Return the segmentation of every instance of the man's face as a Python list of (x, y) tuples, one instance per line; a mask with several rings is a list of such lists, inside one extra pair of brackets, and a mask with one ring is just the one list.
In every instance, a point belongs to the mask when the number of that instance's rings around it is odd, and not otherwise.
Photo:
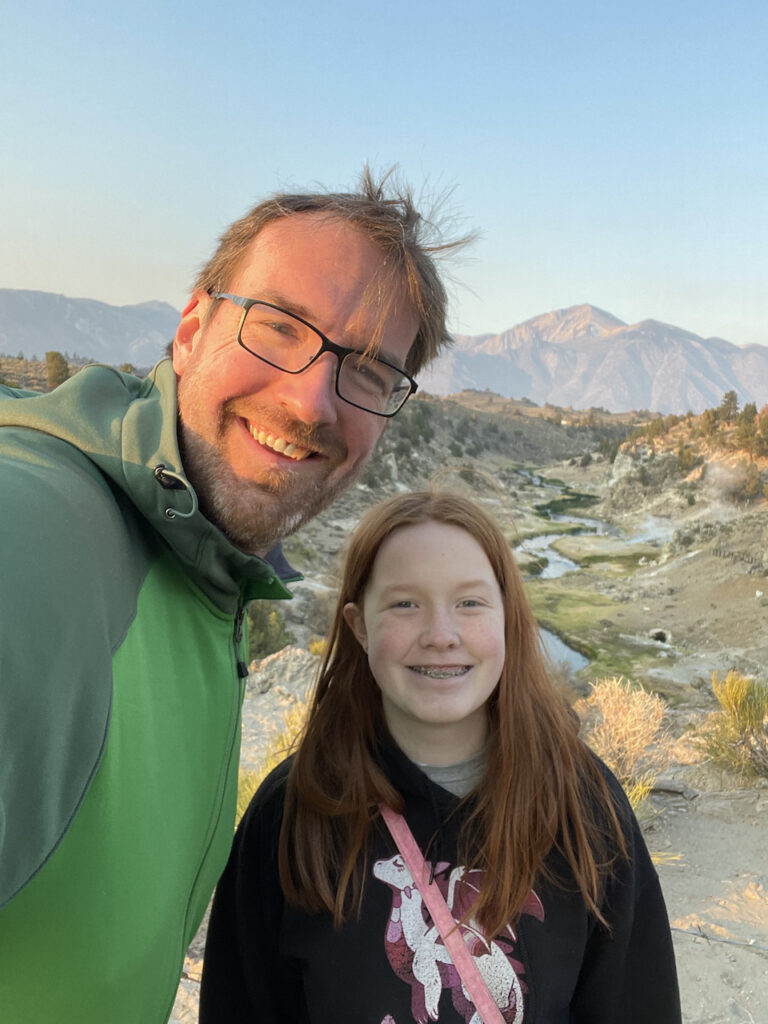
[[(387, 421), (346, 403), (335, 394), (336, 355), (327, 353), (300, 374), (292, 375), (267, 365), (237, 344), (237, 331), (242, 309), (223, 299), (209, 324), (202, 326), (211, 298), (197, 292), (185, 310), (174, 341), (173, 364), (177, 374), (181, 446), (185, 469), (198, 494), (202, 510), (239, 548), (261, 554), (331, 503), (360, 473)], [(313, 213), (293, 215), (266, 225), (255, 238), (227, 290), (241, 296), (266, 300), (304, 317), (339, 345), (365, 350), (381, 319), (382, 307), (374, 301), (363, 302), (367, 286), (382, 267), (383, 256), (361, 231), (338, 218)], [(403, 367), (419, 325), (403, 282), (383, 324), (380, 357)]]

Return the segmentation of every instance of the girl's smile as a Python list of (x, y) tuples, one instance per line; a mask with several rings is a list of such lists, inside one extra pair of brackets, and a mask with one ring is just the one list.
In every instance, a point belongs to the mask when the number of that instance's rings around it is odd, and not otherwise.
[(466, 674), (469, 670), (471, 666), (458, 666), (454, 667), (446, 666), (435, 666), (431, 667), (421, 665), (417, 666), (410, 666), (413, 671), (429, 677), (438, 679), (453, 678)]

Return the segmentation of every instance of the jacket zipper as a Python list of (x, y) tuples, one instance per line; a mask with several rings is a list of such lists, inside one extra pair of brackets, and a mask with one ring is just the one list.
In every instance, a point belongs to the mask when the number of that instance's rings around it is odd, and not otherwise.
[(236, 614), (234, 628), (234, 640), (236, 667), (238, 679), (243, 680), (248, 674), (248, 667), (240, 658), (240, 649), (243, 633), (243, 625), (245, 614), (245, 608), (241, 607)]

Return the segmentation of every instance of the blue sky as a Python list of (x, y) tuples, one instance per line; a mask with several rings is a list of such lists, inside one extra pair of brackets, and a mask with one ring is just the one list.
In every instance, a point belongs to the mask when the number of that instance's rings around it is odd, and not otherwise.
[(181, 307), (193, 276), (228, 223), (269, 192), (319, 185), (350, 187), (366, 159), (380, 171), (397, 162), (406, 180), (433, 193), (453, 188), (450, 201), (457, 231), (476, 229), (481, 237), (468, 254), (451, 262), (452, 328), (459, 333), (495, 332), (552, 309), (588, 301), (629, 322), (651, 317), (740, 344), (768, 342), (768, 7), (763, 0), (647, 0), (641, 2), (390, 0), (386, 3), (230, 2), (227, 6), (162, 1), (112, 5), (86, 0), (74, 4), (13, 0), (3, 5), (0, 41), (0, 287), (41, 289), (119, 304), (160, 299)]

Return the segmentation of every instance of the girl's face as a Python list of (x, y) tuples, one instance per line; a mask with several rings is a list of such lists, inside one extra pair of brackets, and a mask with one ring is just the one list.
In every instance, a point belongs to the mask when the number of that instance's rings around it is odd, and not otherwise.
[(413, 761), (435, 765), (457, 763), (482, 750), (487, 732), (486, 703), (498, 684), (505, 657), (505, 627), (503, 597), (490, 562), (480, 544), (461, 527), (432, 521), (395, 530), (380, 546), (361, 605), (348, 603), (343, 615), (367, 654), (371, 671), (382, 692), (385, 720), (396, 742)]

